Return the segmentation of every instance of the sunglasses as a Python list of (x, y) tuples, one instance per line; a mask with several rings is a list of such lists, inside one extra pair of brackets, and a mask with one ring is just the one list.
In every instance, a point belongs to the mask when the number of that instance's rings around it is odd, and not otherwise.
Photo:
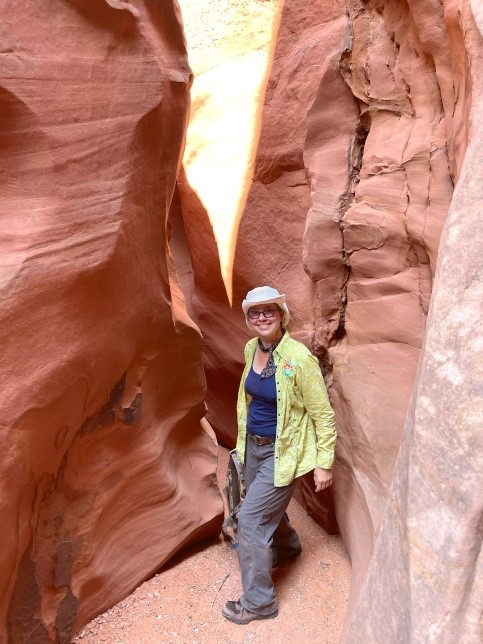
[(259, 318), (262, 313), (265, 318), (270, 318), (274, 316), (275, 314), (279, 309), (277, 308), (269, 308), (262, 310), (250, 309), (247, 314), (250, 319), (255, 320)]

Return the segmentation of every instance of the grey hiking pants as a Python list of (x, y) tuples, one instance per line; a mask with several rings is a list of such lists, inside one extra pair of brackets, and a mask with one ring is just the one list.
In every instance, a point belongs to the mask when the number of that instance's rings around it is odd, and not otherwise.
[(289, 522), (286, 510), (295, 489), (295, 480), (290, 486), (274, 487), (274, 445), (259, 446), (249, 435), (247, 442), (244, 471), (246, 493), (238, 518), (238, 551), (243, 591), (240, 601), (241, 605), (248, 610), (260, 614), (269, 614), (277, 610), (275, 591), (272, 579), (272, 560), (276, 554), (286, 557), (301, 551), (301, 545), (297, 534)]

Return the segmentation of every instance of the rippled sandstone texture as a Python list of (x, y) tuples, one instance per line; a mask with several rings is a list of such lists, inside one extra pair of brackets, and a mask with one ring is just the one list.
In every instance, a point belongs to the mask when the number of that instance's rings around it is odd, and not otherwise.
[[(293, 313), (291, 332), (310, 346), (323, 364), (338, 422), (339, 437), (333, 491), (337, 521), (351, 557), (353, 576), (351, 608), (356, 601), (383, 519), (423, 341), (436, 268), (439, 241), (456, 182), (460, 175), (469, 137), (478, 135), (472, 116), (480, 99), (481, 37), (475, 24), (477, 5), (466, 0), (355, 1), (286, 0), (281, 13), (274, 58), (266, 89), (258, 148), (238, 230), (233, 275), (233, 312), (225, 300), (204, 206), (184, 179), (180, 183), (181, 204), (193, 259), (195, 316), (207, 338), (206, 356), (209, 417), (221, 440), (231, 445), (235, 430), (233, 411), (243, 345), (247, 336), (239, 310), (247, 289), (264, 282), (286, 291)], [(331, 530), (335, 526), (328, 497), (314, 498), (310, 476), (299, 490), (312, 514)], [(465, 468), (464, 451), (440, 456), (449, 468)], [(374, 578), (382, 585), (392, 572), (389, 556)], [(430, 400), (436, 410), (447, 395), (435, 387)], [(463, 194), (476, 166), (466, 171), (459, 189)], [(430, 489), (446, 484), (441, 468)], [(438, 429), (436, 423), (427, 426), (428, 440)], [(463, 252), (458, 260), (450, 260), (466, 266), (469, 261)], [(394, 513), (401, 512), (402, 494), (397, 497)], [(462, 444), (470, 446), (472, 438), (463, 432)], [(195, 246), (201, 234), (204, 246)], [(467, 478), (474, 480), (471, 466)]]
[(15, 2), (1, 4), (0, 154), (1, 191), (0, 318), (1, 353), (0, 504), (2, 543), (0, 558), (0, 640), (10, 642), (69, 642), (73, 632), (97, 613), (118, 602), (186, 543), (220, 531), (222, 504), (215, 477), (216, 443), (204, 416), (205, 381), (201, 363), (202, 340), (199, 331), (187, 313), (169, 245), (167, 219), (183, 146), (191, 78), (176, 3), (27, 0), (19, 11)]
[(483, 604), (482, 518), (483, 514), (483, 446), (482, 429), (483, 410), (482, 329), (483, 271), (481, 261), (483, 254), (482, 236), (474, 233), (482, 226), (481, 205), (483, 201), (483, 156), (481, 136), (483, 125), (483, 106), (481, 102), (472, 124), (475, 135), (468, 150), (443, 233), (425, 340), (386, 513), (372, 559), (344, 640), (352, 644), (370, 642), (425, 642), (478, 644), (481, 640), (481, 612)]

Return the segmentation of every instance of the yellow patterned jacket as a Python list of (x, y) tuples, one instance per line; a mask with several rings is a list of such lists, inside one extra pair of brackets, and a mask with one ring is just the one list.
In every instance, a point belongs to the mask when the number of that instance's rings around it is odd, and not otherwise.
[[(277, 395), (277, 423), (275, 449), (274, 486), (279, 487), (288, 485), (296, 478), (312, 470), (316, 466), (327, 469), (332, 468), (336, 438), (335, 419), (328, 397), (324, 381), (317, 360), (304, 345), (292, 338), (287, 331), (272, 354), (277, 368), (275, 376)], [(236, 448), (238, 457), (244, 464), (245, 457), (247, 415), (251, 397), (245, 390), (245, 381), (251, 367), (258, 339), (253, 337), (245, 347), (245, 365), (240, 384), (237, 403), (238, 435)]]

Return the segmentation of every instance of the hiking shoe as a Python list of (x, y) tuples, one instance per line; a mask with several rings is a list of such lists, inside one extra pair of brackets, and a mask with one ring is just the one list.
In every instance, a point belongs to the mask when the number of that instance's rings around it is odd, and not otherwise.
[(251, 612), (246, 609), (237, 601), (228, 601), (222, 609), (222, 615), (227, 619), (237, 624), (247, 624), (254, 620), (262, 620), (275, 618), (278, 614), (278, 610), (266, 615)]

